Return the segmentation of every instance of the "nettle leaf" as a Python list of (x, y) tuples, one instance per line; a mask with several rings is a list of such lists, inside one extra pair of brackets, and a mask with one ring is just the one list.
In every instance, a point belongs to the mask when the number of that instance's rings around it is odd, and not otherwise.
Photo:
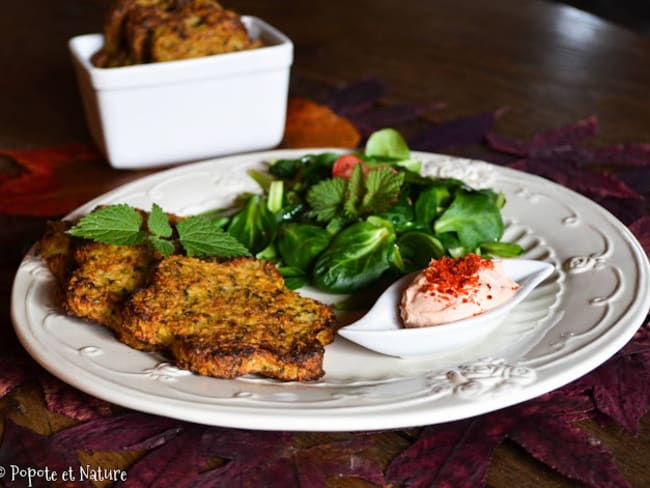
[(344, 204), (346, 197), (347, 181), (341, 178), (331, 178), (323, 181), (311, 187), (310, 191), (307, 195), (307, 201), (312, 208), (311, 212), (319, 222), (326, 222), (332, 219), (339, 214)]
[(180, 221), (176, 226), (179, 236), (180, 241), (186, 251), (188, 256), (218, 256), (223, 257), (246, 256), (251, 254), (247, 248), (234, 237), (221, 229), (218, 222), (203, 216), (193, 216)]
[(148, 239), (154, 249), (158, 252), (165, 257), (167, 257), (174, 253), (175, 249), (174, 244), (170, 241), (153, 236), (149, 236)]
[(138, 211), (126, 204), (117, 204), (100, 208), (82, 217), (73, 227), (68, 230), (68, 234), (110, 244), (131, 246), (139, 244), (145, 239), (146, 233), (140, 230), (142, 223), (142, 216)]
[(156, 236), (168, 238), (172, 236), (173, 231), (168, 219), (160, 206), (154, 203), (151, 210), (150, 214), (148, 215), (147, 224), (149, 231)]

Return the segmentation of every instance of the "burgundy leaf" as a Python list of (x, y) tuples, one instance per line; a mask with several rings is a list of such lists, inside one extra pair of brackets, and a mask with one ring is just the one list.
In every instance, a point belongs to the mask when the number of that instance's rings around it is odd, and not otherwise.
[(636, 237), (648, 256), (650, 257), (650, 215), (641, 217), (630, 225), (630, 230)]
[(586, 139), (592, 137), (596, 134), (597, 126), (597, 119), (594, 115), (573, 124), (559, 128), (539, 132), (531, 139), (530, 146), (535, 147), (561, 146), (574, 145), (584, 141)]
[(350, 120), (361, 132), (364, 137), (379, 129), (386, 127), (392, 127), (415, 120), (420, 115), (429, 111), (442, 109), (446, 105), (442, 103), (430, 103), (428, 104), (412, 104), (394, 105), (375, 107), (352, 114), (347, 116)]
[(517, 156), (526, 157), (529, 152), (529, 146), (526, 142), (492, 133), (486, 135), (485, 139), (487, 146), (497, 151)]
[(54, 412), (82, 421), (88, 420), (99, 417), (111, 415), (111, 410), (110, 405), (104, 401), (86, 394), (69, 386), (48, 374), (39, 376), (39, 380), (43, 389), (46, 403), (49, 409)]
[(324, 486), (326, 478), (337, 476), (354, 476), (374, 483), (383, 484), (384, 480), (381, 466), (376, 462), (362, 457), (361, 452), (370, 445), (367, 439), (355, 439), (319, 445), (309, 448), (301, 449), (292, 445), (293, 435), (282, 433), (215, 429), (210, 432), (210, 441), (202, 440), (202, 452), (232, 460), (226, 465), (202, 474), (197, 483), (197, 487), (226, 486), (270, 486), (287, 487), (296, 486), (307, 488)]
[(625, 183), (636, 191), (641, 194), (645, 194), (646, 197), (650, 196), (650, 168), (633, 168), (629, 169), (620, 169), (615, 172)]
[(630, 341), (618, 354), (623, 355), (631, 355), (650, 351), (650, 315), (646, 320), (645, 324), (640, 327)]
[(592, 387), (592, 383), (579, 380), (571, 383), (560, 389), (547, 393), (529, 401), (513, 407), (507, 411), (509, 415), (524, 419), (540, 415), (554, 418), (557, 422), (564, 423), (571, 423), (589, 418), (594, 409), (594, 405), (592, 400), (588, 393)]
[(309, 449), (297, 450), (294, 455), (295, 462), (301, 487), (308, 488), (318, 488), (326, 485), (326, 481), (328, 476), (347, 477), (357, 477), (381, 486), (386, 484), (383, 474), (381, 465), (377, 462), (359, 455), (358, 453), (370, 445), (369, 439), (362, 439), (357, 438), (349, 440), (318, 445)]
[(644, 198), (632, 190), (615, 175), (607, 172), (597, 172), (577, 167), (569, 162), (557, 159), (552, 160), (546, 159), (527, 159), (525, 169), (530, 172), (548, 178), (584, 194), (605, 197), (625, 198), (641, 200)]
[(627, 430), (632, 433), (636, 433), (642, 416), (650, 409), (650, 364), (639, 360), (638, 356), (626, 356), (618, 355), (591, 373), (594, 383), (594, 400), (599, 411), (605, 414), (616, 421)]
[(599, 148), (594, 151), (594, 160), (596, 164), (637, 167), (650, 167), (650, 144), (621, 144), (617, 145)]
[(455, 488), (484, 486), (491, 453), (502, 441), (516, 419), (507, 415), (493, 414), (462, 421), (424, 428), (418, 439), (408, 448), (394, 459), (387, 468), (386, 476), (389, 481), (396, 484), (404, 484), (410, 487), (430, 487), (430, 486)]
[(202, 454), (236, 460), (244, 460), (254, 454), (261, 456), (267, 456), (285, 449), (293, 442), (293, 434), (288, 432), (257, 431), (211, 427), (204, 431), (198, 447)]
[(502, 113), (502, 109), (495, 112), (490, 112), (465, 118), (455, 120), (427, 128), (409, 140), (409, 146), (416, 150), (436, 152), (452, 147), (467, 145), (478, 144), (482, 142), (489, 131), (493, 128), (497, 117)]
[(608, 210), (625, 224), (630, 225), (645, 214), (646, 201), (637, 199), (629, 199), (609, 197), (602, 197), (594, 196), (592, 199)]
[(531, 455), (569, 478), (583, 482), (594, 488), (600, 488), (625, 487), (629, 486), (617, 470), (610, 453), (600, 446), (599, 442), (586, 434), (578, 428), (565, 423), (559, 422), (551, 416), (543, 415), (530, 417), (508, 433), (509, 437), (528, 451)]
[(105, 450), (116, 451), (140, 449), (150, 449), (166, 442), (177, 435), (183, 426), (182, 422), (171, 419), (138, 413), (128, 413), (116, 416), (94, 419), (66, 429), (53, 435), (53, 442), (65, 449)]
[[(61, 481), (62, 473), (71, 470), (76, 479), (75, 487), (93, 487), (91, 483), (86, 480), (79, 480), (79, 464), (76, 452), (63, 449), (50, 437), (38, 434), (26, 428), (19, 426), (7, 419), (5, 425), (2, 443), (0, 447), (0, 466), (4, 467), (9, 474), (3, 478), (4, 486), (8, 488), (28, 487), (41, 488), (51, 487), (54, 481)], [(13, 465), (26, 468), (32, 468), (36, 470), (43, 470), (47, 469), (50, 474), (30, 479), (25, 475), (18, 473), (13, 477), (10, 470)], [(56, 475), (56, 479), (51, 478)]]
[(139, 460), (129, 469), (127, 480), (116, 485), (117, 487), (140, 488), (154, 487), (159, 488), (183, 488), (194, 486), (195, 481), (207, 460), (200, 456), (196, 446), (200, 439), (203, 427), (188, 425), (180, 434), (174, 437), (173, 442), (168, 442), (152, 450)]
[(385, 86), (383, 82), (376, 78), (368, 78), (357, 82), (349, 84), (339, 89), (332, 94), (328, 102), (329, 107), (338, 114), (348, 116), (351, 114), (367, 109), (384, 96), (385, 90)]
[(2, 358), (0, 361), (0, 399), (1, 399), (32, 376), (32, 372), (24, 365), (11, 360)]

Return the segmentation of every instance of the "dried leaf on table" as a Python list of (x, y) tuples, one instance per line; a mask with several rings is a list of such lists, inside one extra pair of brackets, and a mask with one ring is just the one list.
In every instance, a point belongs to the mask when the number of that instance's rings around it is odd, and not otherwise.
[(112, 188), (107, 186), (107, 182), (114, 186), (146, 174), (148, 171), (119, 172), (108, 165), (94, 146), (84, 145), (67, 145), (58, 147), (26, 150), (0, 150), (0, 155), (12, 160), (18, 168), (17, 173), (0, 177), (0, 213), (6, 214), (47, 217), (63, 215), (100, 194)]
[(32, 377), (33, 373), (32, 369), (29, 365), (17, 363), (14, 361), (4, 358), (0, 358), (0, 399), (1, 399), (23, 383)]
[(650, 259), (650, 216), (642, 216), (630, 225), (630, 231), (634, 234)]
[(284, 137), (282, 146), (292, 148), (325, 147), (338, 147), (353, 148), (357, 147), (361, 139), (359, 131), (348, 119), (333, 112), (330, 108), (307, 99), (294, 97), (289, 99), (287, 113)]
[(183, 422), (163, 417), (148, 415), (141, 413), (130, 412), (124, 414), (91, 420), (68, 428), (53, 435), (53, 442), (65, 450), (101, 450), (118, 451), (154, 448), (167, 442), (177, 436), (182, 429)]
[(581, 481), (594, 488), (617, 487), (627, 487), (627, 483), (618, 471), (610, 453), (600, 446), (599, 442), (577, 427), (556, 421), (551, 415), (540, 415), (529, 419), (524, 428), (515, 429), (509, 433), (509, 437), (524, 448), (533, 456), (565, 476), (575, 480)]
[(473, 488), (485, 485), (490, 460), (493, 450), (500, 445), (515, 419), (501, 416), (497, 422), (490, 416), (482, 416), (474, 418), (424, 428), (415, 442), (392, 461), (387, 470), (386, 477), (390, 482), (415, 488), (432, 486), (462, 488)]
[(48, 374), (39, 375), (39, 380), (43, 389), (46, 404), (49, 410), (81, 421), (89, 420), (95, 418), (111, 415), (111, 409), (108, 403), (80, 391), (64, 383)]
[[(39, 470), (47, 469), (50, 473), (57, 473), (57, 477), (71, 469), (76, 478), (75, 487), (94, 487), (91, 481), (78, 479), (79, 467), (79, 460), (76, 452), (63, 449), (53, 441), (51, 436), (43, 436), (23, 427), (17, 425), (10, 420), (6, 420), (0, 453), (0, 465), (8, 469), (12, 465)], [(44, 488), (53, 486), (53, 480), (45, 477), (34, 477), (30, 486), (27, 478), (23, 476), (8, 476), (3, 479), (4, 484), (7, 488), (22, 487)]]
[(148, 487), (167, 488), (187, 488), (196, 486), (196, 479), (202, 469), (204, 469), (208, 459), (201, 456), (196, 446), (200, 440), (203, 427), (187, 425), (181, 433), (174, 437), (173, 442), (168, 442), (150, 451), (129, 469), (127, 481), (116, 485), (116, 487), (125, 486), (132, 488), (144, 488)]
[(478, 115), (454, 120), (440, 124), (430, 126), (414, 136), (409, 141), (409, 146), (415, 150), (435, 152), (439, 152), (454, 147), (473, 145), (482, 143), (487, 134), (494, 128), (497, 118), (505, 112), (505, 108), (499, 110)]
[(385, 84), (380, 80), (376, 78), (367, 78), (356, 82), (348, 84), (334, 91), (329, 98), (327, 105), (336, 113), (346, 116), (366, 110), (370, 108), (380, 100), (385, 94)]
[[(283, 442), (268, 442), (259, 444), (255, 443), (255, 436), (245, 431), (230, 431), (235, 434), (243, 435), (244, 443), (230, 437), (228, 444), (215, 445), (213, 453), (230, 460), (226, 465), (205, 473), (201, 477), (198, 487), (227, 486), (262, 486), (284, 488), (292, 487), (317, 488), (324, 486), (326, 478), (353, 476), (383, 486), (384, 481), (381, 464), (363, 456), (363, 451), (369, 447), (370, 440), (359, 438), (322, 444), (307, 448), (296, 447), (292, 441), (292, 436), (274, 435)], [(257, 436), (273, 434), (260, 432)], [(230, 449), (233, 444), (235, 449)]]
[(393, 127), (408, 123), (413, 121), (423, 114), (435, 110), (439, 110), (447, 106), (443, 103), (434, 103), (423, 104), (406, 104), (371, 107), (365, 110), (346, 115), (360, 131), (364, 138), (376, 131), (386, 127)]

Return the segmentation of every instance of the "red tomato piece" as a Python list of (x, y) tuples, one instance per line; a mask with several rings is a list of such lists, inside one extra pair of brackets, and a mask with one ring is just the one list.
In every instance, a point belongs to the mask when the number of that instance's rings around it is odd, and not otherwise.
[(356, 165), (361, 164), (364, 172), (366, 175), (368, 173), (369, 169), (366, 163), (362, 159), (357, 156), (353, 154), (347, 154), (338, 158), (335, 162), (332, 169), (332, 174), (334, 177), (349, 178)]

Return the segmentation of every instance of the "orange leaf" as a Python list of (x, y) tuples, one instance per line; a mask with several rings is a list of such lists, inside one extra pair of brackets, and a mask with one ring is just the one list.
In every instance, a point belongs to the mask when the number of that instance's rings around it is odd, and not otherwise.
[(346, 118), (336, 114), (328, 107), (303, 98), (293, 97), (289, 98), (284, 138), (282, 146), (290, 148), (325, 147), (333, 147), (356, 148), (361, 138), (359, 130)]
[(48, 217), (64, 215), (89, 200), (127, 181), (143, 175), (146, 172), (120, 172), (111, 168), (94, 146), (77, 144), (42, 149), (20, 150), (0, 150), (0, 154), (16, 164), (18, 171), (0, 174), (0, 214)]

